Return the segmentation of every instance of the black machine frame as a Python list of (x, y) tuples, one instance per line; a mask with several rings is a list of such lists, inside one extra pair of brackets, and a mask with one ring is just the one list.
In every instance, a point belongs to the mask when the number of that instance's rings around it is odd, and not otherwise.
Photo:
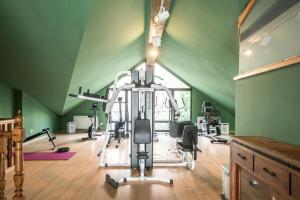
[[(129, 115), (129, 96), (132, 96), (127, 93), (132, 92), (129, 90), (125, 90), (125, 101), (122, 101), (122, 104), (125, 104), (125, 123), (127, 124), (131, 124), (131, 121)], [(188, 121), (192, 121), (192, 88), (169, 88), (173, 96), (176, 91), (186, 91), (190, 92), (190, 116), (188, 120)], [(159, 123), (168, 123), (168, 125), (171, 121), (171, 119), (170, 116), (168, 120), (155, 120), (155, 116), (154, 118), (154, 124)], [(169, 132), (169, 129), (155, 129), (155, 132)], [(130, 132), (131, 131), (131, 127), (127, 126), (126, 127), (126, 132)], [(118, 121), (112, 120), (109, 122), (112, 124), (114, 124)], [(112, 92), (113, 90), (112, 88), (108, 88), (109, 92)], [(110, 131), (113, 132), (115, 131), (113, 127)], [(156, 90), (159, 91), (164, 91), (162, 90)], [(116, 103), (118, 103), (117, 101)]]

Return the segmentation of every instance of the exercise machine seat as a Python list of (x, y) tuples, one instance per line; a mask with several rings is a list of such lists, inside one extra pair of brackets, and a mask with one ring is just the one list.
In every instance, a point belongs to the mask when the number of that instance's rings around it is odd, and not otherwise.
[(197, 146), (198, 142), (198, 130), (196, 126), (194, 125), (185, 125), (183, 131), (182, 138), (181, 142), (177, 142), (177, 147), (186, 152), (191, 152), (195, 150), (194, 148)]
[(173, 138), (181, 138), (183, 133), (184, 127), (187, 125), (192, 125), (193, 123), (189, 121), (183, 121), (181, 122), (170, 122), (169, 127), (170, 132), (170, 136)]
[(137, 144), (150, 144), (151, 142), (151, 131), (150, 120), (148, 119), (137, 119), (136, 121), (135, 119), (134, 136), (134, 143)]

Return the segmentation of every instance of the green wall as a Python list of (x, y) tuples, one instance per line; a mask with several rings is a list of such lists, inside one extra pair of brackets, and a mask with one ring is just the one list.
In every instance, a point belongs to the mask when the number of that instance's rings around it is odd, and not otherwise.
[[(92, 113), (92, 111), (90, 109), (93, 102), (85, 100), (85, 101), (82, 102), (65, 115), (60, 118), (60, 126), (61, 130), (66, 130), (67, 121), (68, 122), (73, 121), (73, 116), (76, 115), (81, 115), (85, 116), (93, 114)], [(99, 126), (102, 122), (103, 126), (100, 126), (101, 129), (105, 129), (106, 123), (106, 119), (105, 114), (102, 110), (102, 103), (101, 102), (99, 107), (101, 110), (98, 112), (99, 124), (100, 122)], [(100, 94), (98, 95), (104, 96), (106, 92), (107, 88), (107, 86), (97, 93)]]
[(234, 113), (232, 113), (228, 112), (225, 108), (206, 95), (200, 91), (194, 88), (192, 90), (192, 121), (195, 122), (196, 122), (197, 116), (202, 116), (202, 102), (205, 101), (209, 101), (213, 102), (216, 108), (216, 109), (220, 111), (221, 117), (222, 122), (231, 124), (230, 125), (230, 131), (234, 131), (235, 129), (235, 118)]
[(49, 128), (53, 131), (59, 131), (59, 118), (45, 107), (41, 104), (35, 99), (26, 93), (19, 90), (11, 87), (3, 83), (0, 83), (0, 92), (1, 96), (0, 101), (0, 118), (13, 118), (15, 115), (17, 109), (22, 110), (22, 114), (24, 118), (24, 126), (26, 130), (26, 138), (30, 136), (40, 132), (44, 128)]
[(0, 95), (1, 93), (0, 100), (0, 118), (11, 118), (13, 117), (15, 112), (14, 111), (14, 89), (2, 83), (0, 83)]
[(238, 135), (248, 135), (263, 136), (293, 144), (300, 146), (300, 130), (299, 126), (300, 120), (300, 94), (299, 90), (300, 82), (300, 64), (295, 64), (295, 65), (282, 69), (239, 80), (236, 83), (236, 131)]
[(24, 126), (26, 130), (26, 137), (28, 137), (40, 132), (43, 128), (49, 128), (52, 130), (50, 131), (55, 131), (59, 130), (59, 117), (54, 114), (42, 105), (36, 100), (26, 93), (24, 91), (22, 94), (22, 106), (24, 121)]
[[(236, 120), (236, 135), (247, 136), (261, 136), (300, 146), (300, 133), (299, 129), (300, 115), (300, 94), (299, 90), (300, 82), (300, 63), (291, 66), (242, 79), (235, 82), (236, 92), (235, 96), (236, 108), (235, 112)], [(270, 48), (269, 53), (276, 49), (274, 45), (283, 46), (289, 41), (288, 33), (295, 32), (293, 27), (286, 27), (284, 30), (285, 34), (280, 34), (280, 39), (275, 36), (277, 29), (272, 35), (272, 40), (268, 47), (264, 47), (264, 52)], [(251, 63), (260, 62), (263, 60), (257, 56), (262, 56), (256, 46), (251, 46), (254, 53), (251, 57), (240, 56), (239, 72), (244, 72), (249, 70), (249, 58), (251, 59)], [(245, 23), (243, 28), (245, 29), (263, 14), (266, 9), (265, 5), (271, 3), (266, 1), (264, 4), (257, 3), (255, 8), (250, 14)], [(284, 55), (293, 52), (293, 46), (290, 45), (289, 48), (285, 48)], [(273, 53), (268, 56), (273, 60), (277, 55)], [(245, 0), (240, 0), (242, 8), (245, 4)], [(255, 68), (258, 65), (253, 65), (251, 69)]]

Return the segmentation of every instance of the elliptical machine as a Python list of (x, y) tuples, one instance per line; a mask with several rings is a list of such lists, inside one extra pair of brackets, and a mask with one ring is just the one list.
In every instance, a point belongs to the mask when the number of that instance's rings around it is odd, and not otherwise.
[(116, 140), (118, 141), (117, 145), (114, 147), (118, 148), (120, 144), (122, 139), (128, 139), (129, 137), (129, 133), (127, 132), (126, 134), (126, 124), (124, 120), (123, 121), (122, 112), (122, 97), (118, 97), (119, 111), (119, 121), (115, 122), (115, 129), (113, 133), (111, 134), (110, 135), (108, 142), (106, 146), (109, 147), (112, 142)]
[[(176, 111), (174, 109), (174, 107), (173, 107), (171, 102), (169, 102), (171, 101), (166, 99), (165, 102), (165, 107), (169, 109), (169, 118), (171, 122), (178, 122), (178, 119), (179, 115), (176, 115)], [(183, 105), (182, 107), (178, 107), (179, 110), (183, 109), (186, 106), (183, 98), (181, 98), (182, 103)], [(178, 106), (178, 103), (176, 99), (175, 100), (175, 101)]]
[(98, 103), (93, 103), (90, 110), (94, 111), (93, 112), (93, 114), (90, 118), (91, 122), (91, 124), (88, 129), (88, 137), (82, 138), (82, 141), (95, 140), (97, 140), (96, 136), (97, 128), (97, 111), (101, 109), (98, 108)]

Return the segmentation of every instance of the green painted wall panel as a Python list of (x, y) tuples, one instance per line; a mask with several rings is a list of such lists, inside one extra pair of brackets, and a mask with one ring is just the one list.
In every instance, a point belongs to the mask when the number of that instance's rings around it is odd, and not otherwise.
[(24, 126), (26, 130), (26, 137), (28, 137), (40, 132), (43, 128), (49, 128), (52, 130), (50, 131), (55, 131), (59, 130), (59, 118), (53, 113), (42, 105), (36, 100), (29, 95), (27, 93), (23, 92), (22, 97), (22, 106), (24, 121)]
[(14, 111), (14, 89), (10, 87), (3, 83), (0, 83), (0, 118), (11, 118), (13, 117), (15, 112)]
[(194, 88), (192, 90), (192, 120), (195, 124), (196, 122), (197, 116), (202, 116), (202, 105), (203, 101), (209, 101), (213, 102), (217, 110), (219, 110), (221, 115), (221, 119), (223, 123), (229, 123), (230, 125), (230, 131), (234, 131), (235, 129), (235, 116), (226, 110), (224, 107), (217, 103), (211, 98), (210, 98), (200, 91)]
[(0, 118), (13, 118), (15, 115), (17, 109), (22, 110), (22, 114), (24, 118), (24, 126), (26, 130), (26, 137), (33, 135), (39, 132), (44, 128), (50, 127), (53, 132), (59, 130), (59, 118), (49, 110), (46, 108), (35, 99), (26, 93), (19, 90), (14, 89), (3, 83), (0, 83), (0, 92), (1, 96), (0, 99)]
[(300, 94), (299, 90), (300, 82), (300, 64), (296, 64), (287, 68), (281, 69), (240, 80), (236, 82), (236, 131), (237, 135), (249, 135), (262, 136), (282, 141), (300, 146), (300, 131), (299, 127), (300, 117), (299, 115), (300, 111)]

